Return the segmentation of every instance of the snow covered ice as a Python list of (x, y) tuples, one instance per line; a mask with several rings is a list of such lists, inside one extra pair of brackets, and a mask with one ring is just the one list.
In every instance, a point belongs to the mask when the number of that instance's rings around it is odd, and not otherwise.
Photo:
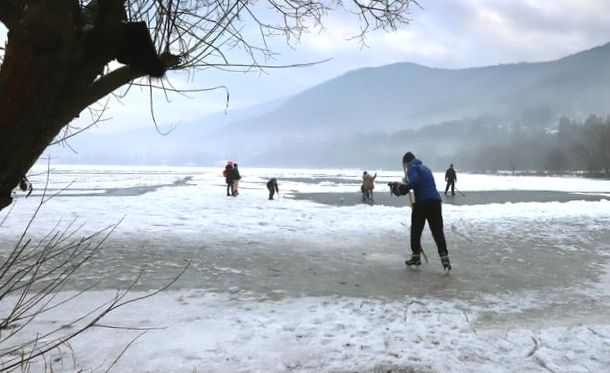
[[(217, 168), (55, 166), (51, 175), (48, 194), (70, 187), (44, 205), (30, 233), (35, 239), (50, 231), (61, 218), (64, 224), (74, 218), (83, 223), (83, 235), (124, 219), (97, 256), (77, 273), (59, 297), (67, 297), (98, 281), (100, 285), (60, 309), (44, 314), (23, 333), (34, 333), (74, 319), (114, 296), (116, 289), (124, 289), (142, 272), (133, 297), (158, 289), (190, 262), (189, 268), (174, 286), (160, 294), (116, 311), (103, 320), (104, 325), (153, 328), (134, 341), (112, 370), (122, 372), (547, 372), (606, 372), (610, 370), (610, 201), (610, 181), (563, 177), (520, 177), (459, 174), (458, 188), (467, 195), (443, 203), (446, 236), (454, 270), (448, 276), (443, 272), (428, 227), (424, 232), (422, 244), (431, 262), (416, 269), (405, 268), (404, 261), (409, 252), (409, 208), (406, 200), (389, 196), (385, 182), (400, 180), (400, 172), (378, 171), (374, 206), (347, 203), (359, 197), (360, 170), (313, 170), (249, 169), (243, 164), (239, 198), (226, 197), (221, 165)], [(65, 353), (54, 366), (55, 371), (104, 371), (141, 331), (93, 328), (70, 343), (74, 353)], [(37, 191), (28, 199), (19, 198), (0, 230), (1, 255), (6, 256), (37, 205), (46, 175), (32, 177)], [(271, 177), (278, 177), (281, 198), (269, 202), (264, 184)], [(476, 202), (491, 193), (514, 197), (509, 203)], [(539, 201), (520, 202), (520, 191), (538, 191)], [(438, 188), (444, 187), (442, 174), (435, 174)]]

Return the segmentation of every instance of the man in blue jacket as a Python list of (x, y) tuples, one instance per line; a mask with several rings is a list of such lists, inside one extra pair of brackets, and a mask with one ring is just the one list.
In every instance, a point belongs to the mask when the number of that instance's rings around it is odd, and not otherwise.
[(392, 183), (391, 188), (393, 194), (397, 196), (406, 195), (412, 189), (415, 195), (415, 200), (412, 206), (411, 223), (411, 238), (410, 236), (412, 254), (410, 259), (405, 262), (408, 265), (420, 265), (421, 261), (420, 257), (421, 253), (421, 237), (425, 223), (427, 220), (433, 236), (444, 270), (451, 270), (443, 228), (443, 224), (441, 204), (441, 198), (436, 188), (434, 178), (430, 169), (414, 156), (412, 152), (406, 152), (403, 157), (403, 166), (406, 170), (406, 180), (401, 183)]

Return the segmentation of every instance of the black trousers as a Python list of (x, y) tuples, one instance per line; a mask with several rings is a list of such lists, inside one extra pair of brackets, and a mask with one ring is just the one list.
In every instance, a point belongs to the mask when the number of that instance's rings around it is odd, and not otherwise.
[(446, 189), (445, 190), (445, 194), (447, 194), (447, 192), (450, 186), (451, 186), (451, 191), (452, 195), (455, 195), (454, 188), (455, 190), (455, 182), (454, 180), (451, 180), (447, 181)]
[(426, 200), (422, 201), (418, 201), (413, 205), (411, 219), (411, 249), (414, 254), (419, 254), (421, 250), (421, 237), (426, 220), (430, 228), (440, 256), (447, 255), (447, 247), (444, 234), (441, 201), (439, 200)]
[(272, 186), (267, 186), (269, 193), (269, 200), (273, 200), (274, 198), (273, 199), (275, 192), (275, 188)]

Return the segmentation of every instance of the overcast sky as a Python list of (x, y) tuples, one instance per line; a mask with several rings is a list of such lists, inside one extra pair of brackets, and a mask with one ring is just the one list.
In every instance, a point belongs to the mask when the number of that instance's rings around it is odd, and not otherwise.
[[(360, 42), (346, 40), (358, 33), (358, 24), (355, 18), (346, 14), (334, 14), (325, 21), (325, 31), (305, 36), (294, 51), (281, 42), (276, 50), (281, 53), (274, 62), (281, 65), (333, 58), (328, 62), (308, 68), (297, 68), (269, 71), (267, 75), (205, 71), (187, 81), (184, 76), (172, 78), (180, 85), (194, 88), (209, 87), (223, 84), (230, 90), (229, 117), (232, 110), (269, 101), (294, 94), (353, 69), (407, 61), (435, 67), (458, 68), (506, 63), (552, 60), (606, 43), (610, 40), (610, 0), (419, 0), (422, 9), (413, 5), (410, 25), (394, 33), (374, 32), (367, 36), (368, 48), (362, 48)], [(164, 126), (202, 118), (211, 113), (224, 110), (225, 91), (194, 95), (189, 98), (173, 96), (170, 104), (155, 99), (155, 111), (158, 122)], [(129, 98), (121, 104), (112, 102), (110, 113), (112, 120), (103, 124), (105, 132), (140, 126), (152, 126), (147, 92), (132, 91)]]

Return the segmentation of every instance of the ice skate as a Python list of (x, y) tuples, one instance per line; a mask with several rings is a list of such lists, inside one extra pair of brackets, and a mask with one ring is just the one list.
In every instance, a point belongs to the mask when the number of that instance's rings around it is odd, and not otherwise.
[(417, 265), (421, 265), (421, 261), (420, 254), (412, 254), (410, 259), (406, 260), (405, 263), (408, 266)]
[(450, 271), (452, 267), (451, 266), (450, 261), (448, 255), (444, 255), (439, 258), (441, 258), (441, 262), (443, 266), (444, 270), (449, 271)]

